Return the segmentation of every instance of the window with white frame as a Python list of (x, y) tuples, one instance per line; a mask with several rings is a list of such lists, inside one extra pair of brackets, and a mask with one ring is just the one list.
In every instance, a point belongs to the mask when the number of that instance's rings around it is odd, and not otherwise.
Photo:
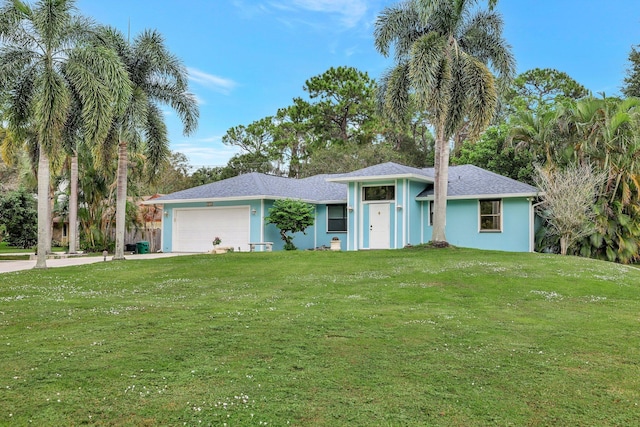
[(391, 185), (384, 186), (369, 186), (363, 188), (363, 201), (391, 201), (395, 200), (395, 186)]
[(327, 232), (347, 232), (347, 208), (346, 204), (336, 204), (334, 205), (327, 205)]
[(479, 200), (480, 210), (480, 216), (479, 220), (480, 226), (479, 228), (481, 232), (500, 232), (502, 228), (502, 201), (498, 199), (492, 200)]

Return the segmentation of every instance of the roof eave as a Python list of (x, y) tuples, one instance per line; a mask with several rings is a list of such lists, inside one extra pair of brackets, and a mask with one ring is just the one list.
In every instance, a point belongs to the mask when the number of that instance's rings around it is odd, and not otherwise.
[(154, 199), (155, 203), (152, 201), (148, 201), (141, 203), (146, 205), (194, 203), (221, 202), (228, 202), (262, 200), (269, 200), (292, 199), (300, 200), (307, 203), (316, 204), (333, 204), (346, 203), (346, 199), (332, 200), (317, 200), (284, 196), (264, 195), (255, 195), (253, 196), (247, 196), (243, 197), (239, 196), (231, 197), (220, 197), (202, 198), (182, 199), (160, 200)]
[(261, 200), (267, 198), (272, 198), (275, 196), (271, 196), (253, 195), (255, 196), (250, 196), (218, 197), (192, 198), (190, 199), (176, 199), (162, 200), (154, 199), (155, 203), (152, 201), (147, 201), (142, 204), (167, 204), (190, 203), (215, 202), (228, 201), (256, 200)]
[(333, 204), (345, 204), (347, 203), (347, 199), (342, 199), (340, 200), (323, 200), (315, 202), (313, 203), (320, 204), (326, 204), (324, 205)]
[(355, 182), (368, 182), (389, 180), (402, 179), (411, 179), (417, 181), (429, 183), (433, 183), (434, 179), (423, 175), (413, 174), (394, 174), (390, 175), (384, 175), (362, 176), (351, 176), (332, 178), (328, 178), (327, 181), (332, 182), (342, 183)]
[[(448, 196), (446, 200), (455, 200), (478, 199), (488, 199), (511, 198), (519, 198), (538, 197), (542, 193), (505, 193), (501, 194), (474, 194), (468, 195)], [(434, 200), (434, 195), (428, 195), (430, 196), (416, 197), (415, 201), (430, 201)]]

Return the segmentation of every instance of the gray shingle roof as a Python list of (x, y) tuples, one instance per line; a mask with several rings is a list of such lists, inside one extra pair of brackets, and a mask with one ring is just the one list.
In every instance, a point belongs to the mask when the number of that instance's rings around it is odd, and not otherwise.
[(210, 200), (230, 198), (235, 199), (278, 198), (291, 198), (300, 199), (312, 202), (335, 201), (347, 201), (347, 188), (345, 184), (329, 182), (325, 178), (338, 175), (319, 175), (302, 179), (295, 179), (274, 176), (258, 173), (249, 173), (173, 193), (156, 199), (157, 202), (200, 200)]
[(422, 169), (402, 165), (391, 162), (387, 162), (358, 170), (348, 173), (333, 177), (331, 179), (339, 179), (343, 181), (349, 180), (354, 181), (358, 180), (350, 178), (369, 177), (394, 176), (408, 176), (413, 175), (419, 177), (425, 175)]
[[(448, 197), (459, 198), (470, 196), (487, 196), (514, 195), (531, 196), (538, 193), (538, 189), (532, 186), (495, 173), (483, 169), (473, 165), (462, 165), (449, 167), (448, 186)], [(434, 195), (433, 186), (428, 186), (417, 198), (424, 198)], [(433, 178), (435, 174), (433, 168), (424, 168), (422, 173)]]
[[(404, 176), (408, 178), (430, 182), (435, 177), (433, 168), (418, 169), (389, 162), (369, 167), (345, 174), (324, 174), (301, 179), (296, 179), (267, 175), (259, 173), (250, 173), (166, 195), (154, 200), (155, 203), (232, 199), (293, 198), (317, 203), (347, 201), (347, 186), (344, 182), (376, 177), (393, 177)], [(520, 195), (527, 196), (536, 194), (538, 190), (534, 187), (471, 165), (449, 167), (449, 197), (459, 198), (489, 195)], [(426, 188), (417, 198), (426, 198), (433, 195), (433, 185), (425, 184)]]

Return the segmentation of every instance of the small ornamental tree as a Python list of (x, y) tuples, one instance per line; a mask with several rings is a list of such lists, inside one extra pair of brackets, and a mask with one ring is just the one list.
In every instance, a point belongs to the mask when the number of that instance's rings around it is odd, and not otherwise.
[(594, 171), (590, 165), (581, 166), (571, 165), (563, 170), (558, 170), (536, 166), (536, 172), (534, 176), (535, 185), (541, 190), (541, 202), (538, 209), (546, 222), (548, 234), (560, 237), (560, 255), (567, 255), (568, 249), (578, 240), (593, 233), (596, 228), (595, 220), (596, 214), (594, 207), (600, 189), (606, 179), (606, 174), (601, 171)]
[(292, 242), (294, 236), (286, 234), (300, 232), (305, 233), (306, 228), (314, 224), (314, 206), (310, 204), (297, 200), (289, 199), (283, 199), (274, 201), (274, 206), (269, 210), (269, 214), (265, 219), (266, 223), (274, 224), (280, 231), (281, 238), (285, 243), (284, 250), (297, 250), (296, 246)]

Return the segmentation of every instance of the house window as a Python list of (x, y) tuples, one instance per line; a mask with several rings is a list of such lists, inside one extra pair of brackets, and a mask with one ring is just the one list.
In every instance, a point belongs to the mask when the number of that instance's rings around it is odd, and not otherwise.
[(379, 186), (363, 187), (363, 201), (391, 201), (395, 200), (395, 186), (392, 185), (388, 186)]
[(339, 204), (337, 205), (327, 205), (327, 232), (347, 232), (347, 206), (343, 204)]
[(480, 206), (480, 232), (500, 232), (502, 223), (501, 200), (482, 200), (479, 202)]

